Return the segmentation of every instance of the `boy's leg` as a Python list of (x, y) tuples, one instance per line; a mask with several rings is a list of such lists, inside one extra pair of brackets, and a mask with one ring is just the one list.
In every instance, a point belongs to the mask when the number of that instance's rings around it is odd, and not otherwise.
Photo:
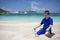
[(45, 34), (46, 30), (45, 31), (42, 27), (36, 34), (38, 35)]
[(52, 31), (50, 27), (49, 31), (51, 35), (52, 33)]
[(35, 34), (35, 38), (36, 37), (40, 36), (36, 34), (36, 30), (34, 30)]
[(45, 33), (45, 36), (50, 37), (52, 33), (51, 31), (51, 27), (48, 32)]
[(45, 35), (45, 36), (50, 37), (51, 33), (50, 35), (50, 32), (46, 32)]

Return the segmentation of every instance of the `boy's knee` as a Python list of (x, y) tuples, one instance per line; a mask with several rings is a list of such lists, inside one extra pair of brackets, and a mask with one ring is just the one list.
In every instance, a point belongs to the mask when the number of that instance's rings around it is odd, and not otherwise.
[(45, 34), (45, 30), (42, 29), (40, 30), (36, 33), (37, 35), (44, 34)]
[(38, 32), (35, 34), (40, 35), (40, 33)]
[(49, 34), (51, 33), (47, 32), (46, 31), (45, 36), (49, 37), (51, 35)]

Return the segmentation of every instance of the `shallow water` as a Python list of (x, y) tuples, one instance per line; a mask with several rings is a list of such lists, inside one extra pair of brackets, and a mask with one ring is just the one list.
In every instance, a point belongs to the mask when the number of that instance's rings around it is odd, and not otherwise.
[[(0, 15), (0, 21), (12, 21), (25, 22), (39, 22), (45, 17), (42, 15), (11, 15), (13, 14), (9, 15), (5, 14), (6, 15)], [(50, 16), (53, 18), (54, 22), (60, 22), (60, 16)]]

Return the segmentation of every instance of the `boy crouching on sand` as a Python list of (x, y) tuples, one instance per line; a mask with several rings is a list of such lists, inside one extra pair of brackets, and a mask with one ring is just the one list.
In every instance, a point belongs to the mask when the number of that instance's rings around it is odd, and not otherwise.
[(38, 35), (45, 34), (48, 38), (50, 35), (51, 33), (52, 35), (52, 30), (51, 29), (53, 24), (53, 20), (50, 16), (50, 13), (47, 9), (44, 13), (45, 18), (43, 18), (39, 26), (35, 27), (34, 30), (35, 30), (43, 24), (45, 24), (42, 26), (44, 27), (40, 29), (36, 34)]

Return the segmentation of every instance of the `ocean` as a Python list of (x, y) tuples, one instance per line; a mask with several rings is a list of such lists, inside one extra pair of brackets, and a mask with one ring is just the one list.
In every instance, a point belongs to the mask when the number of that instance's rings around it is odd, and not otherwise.
[[(3, 14), (1, 15), (0, 13), (0, 21), (11, 21), (24, 22), (41, 22), (41, 21), (44, 17), (44, 15), (38, 14)], [(49, 16), (52, 17), (54, 22), (56, 22), (60, 23), (60, 15), (53, 15)]]

